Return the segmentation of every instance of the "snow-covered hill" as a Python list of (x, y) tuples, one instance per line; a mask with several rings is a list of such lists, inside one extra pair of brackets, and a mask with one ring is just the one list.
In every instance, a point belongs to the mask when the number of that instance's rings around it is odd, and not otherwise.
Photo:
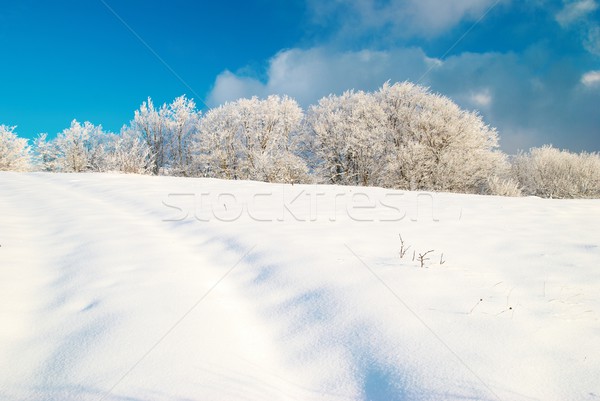
[[(0, 400), (103, 400), (126, 401), (175, 400), (600, 400), (600, 201), (486, 197), (469, 195), (416, 193), (352, 187), (279, 185), (249, 182), (101, 174), (37, 174), (0, 173)], [(408, 250), (401, 259), (400, 234)], [(430, 250), (423, 265), (417, 257)]]

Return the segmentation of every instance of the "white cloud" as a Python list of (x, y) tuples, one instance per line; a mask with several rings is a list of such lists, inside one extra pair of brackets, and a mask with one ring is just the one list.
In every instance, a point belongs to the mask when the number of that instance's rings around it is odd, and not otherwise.
[(597, 0), (576, 0), (566, 4), (562, 10), (556, 14), (556, 20), (563, 28), (578, 31), (581, 37), (583, 47), (590, 53), (600, 57), (600, 27), (595, 13), (600, 7)]
[(237, 75), (227, 71), (219, 75), (207, 101), (212, 106), (243, 97), (257, 96), (264, 97), (270, 94), (286, 94), (297, 99), (302, 105), (306, 106), (331, 93), (339, 94), (350, 89), (374, 90), (387, 80), (398, 81), (410, 80), (415, 81), (430, 67), (437, 68), (442, 64), (439, 60), (428, 58), (422, 50), (415, 48), (406, 48), (387, 51), (366, 50), (351, 52), (341, 52), (322, 47), (318, 47), (306, 50), (293, 49), (280, 52), (270, 60), (267, 72), (267, 78), (265, 82), (241, 74)]
[(263, 85), (257, 80), (249, 77), (239, 76), (227, 70), (217, 76), (215, 83), (207, 101), (210, 106), (216, 106), (224, 103), (228, 101), (236, 100), (240, 98), (249, 98), (253, 96), (264, 96), (265, 93)]
[(598, 5), (595, 0), (578, 0), (566, 4), (562, 10), (556, 14), (556, 19), (559, 24), (564, 27), (572, 24), (586, 17), (598, 8)]
[(590, 71), (582, 75), (581, 79), (581, 83), (587, 87), (600, 86), (600, 70), (595, 70), (597, 71)]
[(485, 89), (478, 92), (473, 92), (470, 96), (470, 102), (474, 105), (479, 108), (485, 108), (489, 107), (492, 103), (493, 99), (489, 89)]
[[(376, 30), (383, 31), (394, 36), (403, 37), (411, 36), (432, 37), (444, 33), (466, 19), (473, 21), (479, 18), (491, 7), (511, 0), (454, 0), (450, 1), (430, 0), (357, 0), (335, 1), (309, 0), (308, 4), (316, 22), (326, 26), (338, 25), (337, 36), (348, 37), (353, 37)], [(345, 16), (343, 21), (336, 19), (341, 15)]]
[(453, 27), (464, 20), (475, 20), (482, 16), (487, 9), (493, 5), (497, 4), (497, 0), (466, 0), (450, 1), (428, 0), (413, 0), (406, 2), (405, 9), (410, 12), (406, 22), (411, 21), (412, 28), (422, 34), (426, 32), (443, 32)]
[(588, 28), (587, 36), (584, 40), (584, 46), (587, 51), (597, 56), (600, 56), (600, 25), (593, 25)]

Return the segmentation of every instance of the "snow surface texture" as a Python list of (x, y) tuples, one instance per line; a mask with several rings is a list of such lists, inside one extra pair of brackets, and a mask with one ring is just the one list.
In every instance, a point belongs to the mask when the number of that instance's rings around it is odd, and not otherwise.
[[(252, 182), (101, 174), (0, 173), (0, 400), (107, 400), (116, 401), (187, 400), (600, 400), (600, 201), (486, 197), (470, 195), (413, 193), (372, 188), (268, 184)], [(433, 249), (423, 267), (412, 256)], [(410, 248), (401, 259), (399, 233)]]

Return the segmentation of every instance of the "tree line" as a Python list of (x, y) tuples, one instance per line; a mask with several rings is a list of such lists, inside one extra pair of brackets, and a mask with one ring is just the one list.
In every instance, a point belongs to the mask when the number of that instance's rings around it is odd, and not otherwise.
[(89, 122), (74, 121), (51, 141), (46, 134), (40, 134), (31, 144), (16, 134), (15, 127), (0, 125), (0, 170), (66, 172), (113, 172), (200, 177), (292, 183), (320, 183), (371, 186), (410, 190), (427, 190), (512, 196), (527, 195), (560, 198), (600, 197), (600, 155), (596, 153), (573, 153), (546, 145), (511, 157), (500, 151), (497, 130), (485, 123), (478, 113), (462, 109), (450, 99), (409, 82), (386, 84), (374, 92), (348, 91), (340, 95), (329, 95), (304, 111), (295, 100), (286, 96), (273, 95), (266, 98), (239, 99), (201, 113), (191, 99), (181, 95), (169, 104), (156, 107), (150, 98), (135, 111), (133, 119), (117, 135)]

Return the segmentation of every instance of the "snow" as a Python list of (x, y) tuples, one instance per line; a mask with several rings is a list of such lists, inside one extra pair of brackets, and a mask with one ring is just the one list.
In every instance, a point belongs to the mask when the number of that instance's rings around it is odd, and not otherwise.
[[(269, 184), (255, 182), (108, 174), (0, 173), (0, 400), (347, 400), (600, 400), (600, 200), (558, 200), (394, 191), (375, 188)], [(433, 249), (423, 269), (411, 256)], [(399, 233), (410, 248), (401, 259)]]

